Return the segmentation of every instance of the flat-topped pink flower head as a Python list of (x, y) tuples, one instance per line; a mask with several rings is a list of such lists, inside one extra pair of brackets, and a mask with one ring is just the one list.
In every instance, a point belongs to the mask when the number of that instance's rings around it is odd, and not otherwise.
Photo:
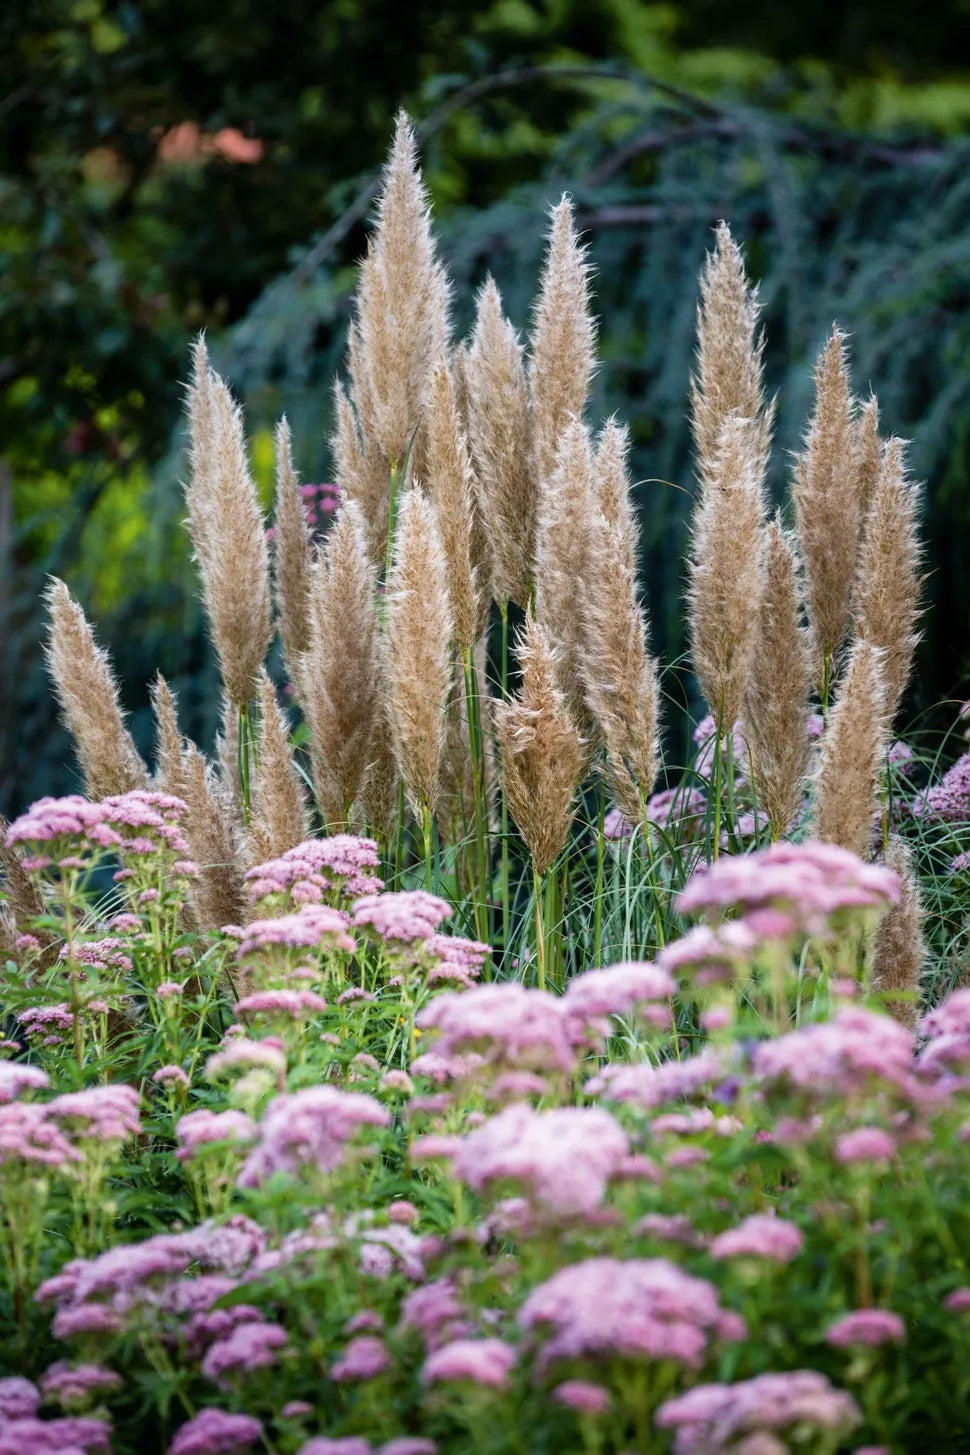
[(441, 925), (452, 913), (451, 907), (444, 899), (422, 890), (367, 895), (355, 901), (352, 912), (354, 927), (369, 929), (386, 944), (410, 945), (417, 941), (427, 941), (436, 935)]
[(436, 1030), (438, 1034), (433, 1050), (446, 1057), (479, 1051), (489, 1064), (503, 1068), (571, 1071), (575, 1062), (575, 1052), (571, 1042), (568, 1019), (563, 1010), (564, 1002), (547, 992), (527, 988), (516, 982), (483, 986), (461, 992), (447, 992), (438, 996), (418, 1014), (418, 1025), (424, 1030)]
[(357, 944), (348, 932), (348, 917), (345, 912), (323, 905), (307, 905), (294, 913), (272, 918), (252, 921), (245, 929), (237, 954), (242, 959), (273, 947), (334, 951), (355, 952)]
[(452, 1164), (453, 1175), (479, 1193), (511, 1183), (524, 1190), (546, 1218), (559, 1219), (590, 1215), (602, 1205), (609, 1179), (621, 1167), (629, 1149), (628, 1136), (605, 1109), (568, 1107), (537, 1111), (525, 1104), (511, 1105), (462, 1138)]
[(304, 1168), (324, 1173), (333, 1171), (344, 1161), (349, 1141), (363, 1127), (386, 1127), (390, 1122), (389, 1112), (372, 1097), (364, 1093), (342, 1091), (332, 1086), (320, 1086), (272, 1098), (259, 1126), (259, 1140), (247, 1159), (239, 1178), (240, 1186), (254, 1187), (276, 1172), (295, 1174)]
[(538, 1366), (542, 1371), (560, 1359), (606, 1359), (616, 1356), (672, 1361), (694, 1368), (701, 1366), (709, 1344), (724, 1335), (720, 1325), (724, 1314), (714, 1285), (684, 1272), (664, 1258), (623, 1260), (610, 1257), (594, 1257), (562, 1268), (528, 1296), (518, 1314), (518, 1324), (540, 1344)]

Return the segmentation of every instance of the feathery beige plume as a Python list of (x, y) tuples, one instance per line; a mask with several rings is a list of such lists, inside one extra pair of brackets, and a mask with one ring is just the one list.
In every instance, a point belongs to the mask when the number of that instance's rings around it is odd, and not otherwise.
[(154, 778), (155, 785), (160, 791), (181, 797), (182, 753), (182, 741), (177, 718), (177, 702), (164, 677), (159, 673), (149, 689), (156, 726), (156, 766)]
[(808, 616), (816, 660), (812, 666), (821, 681), (827, 663), (830, 667), (842, 642), (849, 618), (861, 518), (860, 503), (853, 456), (854, 432), (845, 336), (836, 325), (815, 366), (815, 409), (805, 437), (803, 453), (797, 458), (793, 490), (798, 534), (805, 575)]
[(453, 634), (447, 590), (447, 568), (433, 504), (415, 487), (406, 492), (401, 503), (387, 605), (385, 671), (388, 693), (387, 706), (395, 754), (413, 812), (420, 818), (425, 808), (434, 810), (438, 799), (440, 762), (444, 744), (445, 715), (451, 684), (449, 644)]
[(855, 631), (859, 638), (883, 650), (882, 665), (886, 696), (885, 709), (889, 726), (897, 711), (909, 677), (914, 652), (920, 638), (915, 626), (920, 613), (920, 566), (921, 548), (918, 531), (919, 490), (907, 476), (903, 441), (891, 437), (883, 448), (881, 464), (863, 529), (854, 602)]
[(879, 649), (863, 641), (853, 644), (823, 738), (821, 762), (816, 779), (812, 831), (815, 838), (850, 849), (864, 858), (869, 857), (873, 820), (877, 810), (880, 772), (887, 744), (884, 679)]
[[(398, 490), (403, 482), (404, 467), (422, 420), (432, 366), (448, 354), (450, 288), (433, 242), (427, 193), (418, 167), (416, 141), (410, 122), (403, 111), (398, 114), (394, 141), (385, 170), (377, 207), (377, 223), (361, 266), (348, 347), (352, 416), (337, 421), (338, 482), (365, 508), (375, 561), (384, 559), (388, 520), (388, 493), (392, 466), (399, 472)], [(351, 426), (357, 437), (356, 457)]]
[(394, 751), (392, 735), (385, 704), (380, 702), (377, 709), (370, 747), (370, 759), (366, 767), (360, 793), (360, 807), (366, 824), (385, 842), (390, 839), (398, 810), (400, 776)]
[[(914, 1032), (920, 1016), (920, 979), (927, 952), (922, 930), (924, 912), (910, 847), (900, 837), (892, 835), (885, 856), (885, 864), (899, 875), (901, 882), (900, 898), (883, 915), (875, 931), (872, 970), (872, 989), (886, 995), (885, 1007), (891, 1016)], [(911, 999), (895, 999), (898, 992), (907, 992)]]
[(593, 504), (593, 458), (588, 432), (574, 417), (565, 426), (559, 442), (554, 470), (540, 484), (535, 566), (535, 615), (555, 645), (558, 681), (574, 723), (584, 725), (589, 715), (584, 686), (585, 637), (582, 612), (577, 607), (577, 598), (589, 594), (594, 585), (589, 575), (589, 549)]
[(500, 754), (501, 782), (510, 813), (531, 853), (535, 870), (541, 876), (556, 860), (566, 844), (573, 815), (573, 803), (586, 757), (585, 747), (568, 711), (566, 701), (557, 684), (559, 674), (555, 651), (548, 630), (529, 613), (517, 644), (521, 671), (519, 696), (495, 706), (496, 736)]
[(275, 508), (273, 543), (275, 600), (278, 625), (286, 662), (291, 678), (297, 673), (300, 654), (307, 649), (309, 634), (309, 591), (312, 556), (311, 536), (300, 491), (299, 480), (293, 465), (290, 427), (285, 417), (280, 420), (275, 434), (276, 468)]
[(688, 569), (688, 599), (693, 666), (711, 710), (722, 731), (730, 730), (738, 716), (752, 666), (763, 580), (761, 545), (764, 461), (757, 422), (729, 414), (723, 426), (720, 444), (710, 472), (704, 475), (694, 515)]
[(425, 426), (426, 436), (424, 481), (434, 507), (447, 569), (447, 584), (455, 643), (462, 652), (470, 652), (477, 638), (480, 618), (479, 585), (472, 561), (472, 529), (475, 509), (472, 467), (458, 409), (454, 383), (446, 362), (440, 361), (432, 372)]
[(316, 563), (311, 583), (309, 648), (300, 663), (304, 715), (309, 729), (314, 787), (320, 811), (328, 825), (335, 827), (347, 822), (373, 756), (373, 740), (380, 711), (375, 570), (368, 552), (367, 527), (363, 511), (355, 500), (343, 500)]
[(595, 361), (596, 326), (590, 310), (590, 270), (585, 249), (577, 240), (571, 199), (565, 196), (552, 211), (546, 255), (534, 314), (530, 345), (529, 383), (530, 387), (534, 476), (540, 487), (555, 468), (560, 437), (571, 418), (581, 419), (586, 404)]
[(774, 840), (783, 836), (792, 824), (802, 802), (809, 757), (808, 720), (809, 713), (810, 667), (800, 615), (800, 596), (795, 553), (784, 532), (779, 513), (766, 527), (763, 538), (764, 579), (753, 658), (741, 712), (744, 736), (749, 751), (759, 808), (767, 815)]
[(249, 828), (252, 861), (256, 863), (278, 857), (307, 838), (309, 830), (302, 784), (291, 752), (289, 724), (279, 705), (274, 684), (263, 668), (259, 681), (259, 735), (253, 786), (254, 811)]
[(860, 528), (864, 529), (864, 525), (881, 470), (883, 445), (879, 432), (878, 400), (871, 393), (868, 399), (860, 403), (853, 424), (853, 455), (855, 475), (855, 489), (858, 502)]
[(773, 409), (766, 408), (762, 383), (764, 336), (757, 326), (760, 309), (756, 288), (749, 287), (741, 250), (732, 238), (728, 225), (722, 221), (717, 228), (714, 248), (708, 253), (700, 279), (701, 296), (697, 311), (697, 346), (696, 373), (692, 376), (690, 393), (691, 419), (699, 477), (715, 469), (725, 424), (730, 414), (751, 421), (754, 427), (751, 448), (768, 457)]
[(46, 658), (64, 721), (73, 738), (89, 799), (96, 800), (148, 786), (149, 773), (126, 726), (108, 653), (98, 646), (81, 606), (71, 598), (65, 583), (53, 577), (46, 595), (49, 618)]
[[(6, 897), (10, 921), (14, 929), (14, 940), (18, 933), (28, 932), (36, 933), (33, 921), (44, 912), (44, 903), (39, 890), (24, 868), (21, 855), (16, 846), (9, 843), (7, 838), (8, 820), (0, 813), (0, 868), (3, 872), (2, 888)], [(19, 960), (19, 952), (12, 957)]]
[(330, 440), (334, 463), (334, 477), (339, 488), (341, 500), (357, 504), (360, 508), (366, 525), (368, 548), (375, 565), (383, 568), (386, 553), (390, 500), (389, 492), (390, 476), (388, 463), (378, 449), (373, 434), (361, 440), (354, 410), (348, 399), (342, 383), (338, 380), (334, 386), (334, 408), (335, 428)]
[(189, 393), (189, 415), (191, 431), (192, 480), (186, 490), (190, 532), (202, 581), (203, 597), (226, 691), (236, 708), (246, 707), (256, 694), (258, 672), (272, 635), (268, 557), (264, 520), (248, 463), (241, 411), (223, 380), (209, 368), (203, 340), (195, 348), (193, 381)]
[(192, 882), (192, 897), (199, 927), (204, 930), (218, 929), (224, 925), (241, 923), (245, 910), (243, 880), (233, 814), (225, 802), (225, 795), (212, 768), (208, 766), (195, 744), (187, 743), (183, 752), (181, 776), (181, 795), (189, 808), (183, 825), (192, 858), (201, 872)]
[(587, 588), (579, 607), (584, 620), (586, 646), (583, 667), (587, 701), (604, 739), (607, 754), (605, 772), (615, 800), (629, 820), (638, 822), (656, 777), (658, 762), (659, 685), (656, 666), (648, 650), (646, 619), (639, 600), (636, 571), (636, 529), (626, 462), (628, 443), (626, 431), (611, 420), (601, 435), (594, 471), (598, 507), (591, 512)]
[(468, 427), (481, 509), (490, 540), (496, 593), (501, 603), (513, 600), (523, 607), (529, 602), (535, 544), (537, 504), (536, 479), (531, 466), (529, 403), (523, 350), (512, 324), (504, 317), (499, 289), (489, 277), (478, 294), (475, 328), (465, 364)]
[(495, 568), (493, 547), (484, 514), (482, 492), (472, 451), (470, 428), (469, 360), (470, 346), (466, 341), (453, 348), (451, 356), (451, 368), (457, 410), (471, 469), (471, 521), (469, 535), (469, 557), (476, 585), (477, 615), (476, 641), (486, 634), (494, 593)]

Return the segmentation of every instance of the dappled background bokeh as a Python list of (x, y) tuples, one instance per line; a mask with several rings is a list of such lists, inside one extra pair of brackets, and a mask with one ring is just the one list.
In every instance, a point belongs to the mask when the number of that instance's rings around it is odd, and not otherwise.
[(682, 701), (691, 686), (676, 664), (683, 649), (682, 559), (692, 480), (685, 412), (699, 268), (716, 220), (727, 217), (760, 284), (768, 335), (767, 376), (780, 404), (772, 486), (779, 494), (810, 403), (810, 364), (834, 318), (850, 333), (856, 391), (877, 390), (885, 428), (912, 439), (912, 469), (925, 482), (929, 616), (906, 718), (924, 721), (934, 702), (970, 697), (970, 139), (970, 6), (966, 0), (873, 0), (647, 4), (634, 0), (381, 0), (124, 0), (6, 0), (0, 15), (0, 807), (9, 813), (41, 793), (70, 791), (79, 781), (44, 678), (40, 596), (50, 572), (69, 582), (113, 655), (139, 747), (150, 750), (149, 680), (161, 668), (179, 694), (184, 727), (208, 747), (219, 703), (182, 519), (181, 392), (192, 334), (206, 328), (215, 362), (245, 400), (257, 474), (269, 500), (273, 422), (286, 410), (305, 480), (329, 479), (330, 382), (340, 366), (355, 262), (363, 249), (371, 190), (400, 103), (416, 120), (443, 250), (456, 284), (456, 326), (469, 325), (475, 287), (493, 271), (515, 324), (526, 328), (549, 204), (570, 191), (591, 247), (602, 339), (594, 413), (617, 411), (632, 425), (644, 547), (643, 578), (670, 696)]

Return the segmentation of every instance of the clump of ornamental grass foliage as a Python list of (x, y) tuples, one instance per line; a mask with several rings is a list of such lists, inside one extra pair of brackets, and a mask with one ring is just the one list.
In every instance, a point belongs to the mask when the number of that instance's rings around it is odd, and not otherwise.
[[(970, 755), (944, 773), (893, 734), (919, 622), (918, 498), (899, 439), (881, 437), (877, 401), (852, 396), (845, 336), (835, 327), (816, 367), (816, 403), (793, 474), (791, 523), (764, 500), (774, 409), (763, 390), (757, 296), (723, 224), (702, 273), (691, 403), (698, 485), (686, 584), (694, 669), (709, 708), (684, 771), (661, 764), (662, 681), (638, 593), (636, 528), (622, 424), (585, 418), (596, 348), (589, 271), (566, 198), (553, 212), (531, 335), (524, 348), (486, 280), (471, 340), (451, 342), (448, 277), (437, 255), (409, 124), (400, 119), (351, 323), (346, 386), (336, 385), (335, 489), (300, 485), (280, 423), (275, 520), (268, 534), (249, 470), (241, 410), (198, 342), (189, 394), (188, 523), (223, 679), (223, 726), (214, 762), (181, 736), (173, 693), (156, 681), (157, 755), (151, 772), (128, 734), (110, 665), (63, 583), (50, 587), (49, 665), (84, 775), (86, 794), (39, 801), (2, 832), (3, 1034), (0, 1050), (0, 1455), (269, 1452), (287, 1455), (670, 1451), (683, 1455), (958, 1449), (970, 1429), (970, 990), (955, 988), (970, 840)], [(301, 723), (296, 735), (264, 665), (277, 630)]]

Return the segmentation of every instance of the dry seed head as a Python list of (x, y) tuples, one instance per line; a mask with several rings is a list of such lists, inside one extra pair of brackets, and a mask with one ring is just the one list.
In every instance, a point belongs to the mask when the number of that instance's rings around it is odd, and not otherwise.
[(520, 694), (507, 703), (495, 704), (496, 736), (500, 754), (501, 782), (510, 813), (531, 853), (536, 873), (543, 874), (556, 860), (566, 845), (573, 814), (573, 803), (586, 757), (585, 746), (569, 714), (564, 696), (557, 685), (558, 665), (549, 632), (528, 613), (517, 644), (521, 671)]
[(816, 780), (812, 832), (817, 839), (842, 846), (865, 858), (869, 855), (873, 822), (878, 806), (879, 777), (887, 745), (887, 726), (885, 714), (885, 689), (880, 650), (861, 640), (853, 645), (823, 739), (821, 763)]
[[(885, 856), (886, 866), (896, 872), (902, 882), (899, 899), (883, 915), (875, 931), (872, 970), (872, 989), (886, 994), (885, 1009), (898, 1021), (915, 1032), (920, 1015), (920, 977), (928, 951), (921, 931), (925, 913), (913, 864), (912, 850), (900, 837), (892, 835)], [(894, 999), (894, 993), (905, 992), (911, 999)]]
[(588, 431), (575, 417), (567, 423), (559, 442), (554, 470), (540, 484), (535, 573), (535, 615), (555, 645), (559, 684), (574, 722), (582, 725), (588, 716), (583, 681), (583, 665), (586, 652), (582, 614), (577, 608), (577, 595), (590, 590), (589, 549), (593, 504), (593, 461)]
[(451, 684), (450, 642), (453, 635), (447, 589), (447, 565), (433, 505), (416, 487), (404, 493), (398, 520), (387, 605), (384, 671), (388, 690), (387, 708), (396, 759), (412, 809), (419, 818), (424, 808), (436, 809), (441, 757), (444, 745), (445, 716)]
[(766, 527), (763, 540), (764, 577), (754, 652), (741, 714), (759, 807), (767, 814), (773, 838), (782, 838), (793, 822), (802, 802), (809, 757), (808, 720), (809, 712), (810, 668), (804, 632), (800, 619), (800, 596), (795, 552), (784, 532), (779, 514)]
[[(19, 849), (7, 841), (8, 820), (0, 813), (0, 868), (3, 872), (2, 887), (7, 902), (6, 906), (10, 923), (13, 927), (15, 941), (17, 933), (34, 931), (34, 920), (44, 913), (44, 902), (36, 885), (24, 868)], [(4, 947), (10, 958), (19, 959), (19, 953), (15, 953), (15, 945), (12, 941), (10, 946)]]
[(888, 724), (896, 714), (909, 677), (914, 652), (920, 638), (916, 626), (920, 612), (920, 568), (921, 548), (918, 531), (919, 490), (906, 474), (904, 443), (893, 437), (883, 447), (880, 468), (863, 528), (854, 603), (855, 630), (858, 637), (883, 650), (882, 666), (886, 695), (885, 707)]
[(361, 507), (354, 500), (343, 500), (312, 574), (309, 649), (301, 661), (303, 709), (309, 730), (314, 787), (322, 816), (334, 828), (347, 821), (372, 757), (372, 742), (379, 713), (379, 670), (377, 645), (376, 574), (369, 556), (366, 523)]
[(416, 142), (409, 119), (400, 111), (377, 205), (377, 224), (360, 270), (350, 365), (354, 406), (365, 439), (371, 434), (386, 462), (402, 465), (422, 416), (431, 367), (447, 354), (449, 287), (432, 238), (428, 198), (418, 165)]
[(434, 506), (447, 568), (447, 582), (455, 642), (460, 649), (470, 651), (477, 637), (480, 617), (479, 588), (471, 557), (475, 506), (472, 467), (458, 409), (453, 378), (443, 360), (432, 371), (426, 420), (425, 483)]
[(758, 423), (730, 415), (725, 422), (714, 467), (703, 483), (694, 514), (688, 572), (688, 599), (693, 666), (712, 713), (723, 729), (731, 729), (738, 716), (752, 666), (762, 587), (761, 532), (763, 517), (763, 457), (760, 451)]
[(590, 270), (585, 249), (577, 240), (571, 199), (565, 196), (552, 211), (546, 255), (534, 314), (530, 345), (529, 379), (532, 421), (533, 473), (540, 487), (556, 466), (557, 450), (562, 433), (571, 418), (581, 418), (586, 405), (595, 361), (596, 328), (590, 309)]
[(755, 427), (752, 444), (767, 456), (771, 426), (771, 410), (766, 410), (763, 388), (763, 364), (764, 334), (758, 329), (759, 307), (756, 288), (749, 287), (741, 251), (732, 238), (729, 227), (722, 221), (717, 227), (714, 247), (708, 254), (700, 279), (701, 298), (697, 310), (697, 344), (696, 371), (691, 380), (691, 418), (699, 478), (715, 468), (724, 426), (729, 414), (748, 419)]
[(389, 466), (377, 448), (372, 434), (361, 441), (355, 412), (341, 383), (336, 381), (334, 387), (334, 406), (335, 428), (331, 440), (335, 480), (339, 488), (341, 500), (355, 502), (361, 509), (367, 530), (368, 549), (375, 564), (384, 565), (389, 518)]
[(615, 799), (625, 815), (636, 823), (655, 780), (658, 766), (659, 685), (656, 665), (648, 650), (646, 617), (640, 605), (636, 574), (636, 528), (626, 468), (626, 432), (611, 422), (602, 436), (597, 457), (597, 498), (609, 509), (608, 517), (601, 505), (592, 511), (590, 524), (588, 586), (582, 601), (586, 648), (583, 665), (587, 701), (604, 740), (607, 755), (605, 773)]
[(293, 760), (288, 722), (278, 703), (275, 687), (266, 672), (261, 670), (259, 684), (259, 740), (253, 784), (253, 814), (250, 826), (251, 859), (255, 864), (278, 857), (307, 838), (309, 830), (301, 781)]
[(150, 693), (156, 727), (156, 766), (154, 778), (155, 785), (160, 791), (181, 797), (182, 743), (177, 716), (177, 701), (160, 672), (151, 686)]
[(200, 870), (199, 877), (192, 881), (193, 902), (199, 927), (204, 930), (217, 929), (226, 924), (240, 924), (244, 915), (243, 878), (233, 816), (214, 772), (193, 744), (187, 744), (183, 754), (181, 777), (182, 796), (188, 807), (184, 828), (192, 858)]
[(621, 552), (623, 569), (635, 580), (637, 570), (638, 532), (628, 465), (630, 442), (628, 428), (613, 417), (606, 422), (598, 436), (593, 463), (593, 492), (596, 505), (610, 533), (611, 545)]
[(860, 525), (863, 529), (882, 466), (883, 443), (879, 434), (878, 400), (871, 393), (869, 398), (860, 404), (853, 423), (853, 456), (855, 472), (855, 487), (860, 516)]
[(73, 737), (88, 797), (95, 800), (148, 786), (149, 773), (126, 726), (109, 657), (97, 644), (81, 606), (71, 598), (65, 583), (53, 577), (46, 595), (49, 618), (46, 657), (64, 722)]
[(208, 368), (201, 340), (195, 354), (196, 371), (189, 393), (189, 414), (191, 430), (192, 478), (186, 492), (190, 531), (202, 581), (204, 602), (227, 693), (237, 708), (248, 704), (255, 697), (258, 673), (272, 635), (268, 558), (264, 520), (248, 464), (241, 411), (222, 379)]
[(535, 543), (537, 503), (536, 479), (531, 466), (529, 405), (523, 350), (512, 324), (504, 317), (499, 289), (489, 277), (478, 294), (475, 326), (465, 365), (468, 429), (482, 514), (488, 531), (494, 563), (495, 592), (502, 603), (512, 599), (524, 607), (529, 599)]
[(283, 645), (285, 658), (291, 677), (295, 675), (300, 654), (307, 649), (309, 630), (309, 583), (312, 551), (310, 534), (299, 486), (299, 480), (293, 465), (290, 427), (285, 417), (280, 420), (275, 437), (276, 461), (276, 481), (273, 547), (275, 596), (278, 627)]
[(469, 553), (476, 586), (477, 621), (476, 640), (486, 633), (494, 592), (494, 552), (483, 510), (482, 492), (472, 452), (470, 433), (469, 358), (470, 347), (467, 342), (456, 345), (451, 354), (451, 368), (457, 410), (471, 469), (471, 520), (469, 542)]
[(360, 806), (366, 825), (383, 840), (389, 841), (398, 811), (400, 776), (394, 751), (392, 735), (385, 705), (382, 701), (378, 708), (370, 748), (370, 758), (366, 767), (360, 793)]
[(808, 615), (816, 658), (813, 669), (821, 675), (825, 660), (832, 662), (843, 640), (849, 616), (861, 517), (853, 456), (853, 420), (845, 336), (836, 325), (815, 367), (815, 408), (805, 437), (803, 453), (797, 458), (793, 492), (799, 541), (805, 574)]

